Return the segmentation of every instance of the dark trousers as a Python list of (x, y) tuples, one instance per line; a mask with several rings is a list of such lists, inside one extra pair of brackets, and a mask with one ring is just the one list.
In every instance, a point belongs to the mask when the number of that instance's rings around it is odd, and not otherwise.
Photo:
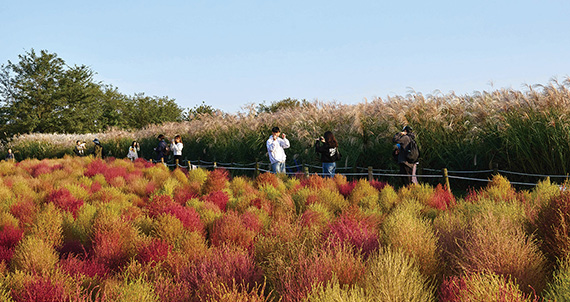
[(400, 163), (400, 174), (404, 174), (409, 176), (403, 177), (403, 183), (404, 185), (408, 185), (412, 183), (412, 177), (413, 167), (409, 165), (406, 163)]

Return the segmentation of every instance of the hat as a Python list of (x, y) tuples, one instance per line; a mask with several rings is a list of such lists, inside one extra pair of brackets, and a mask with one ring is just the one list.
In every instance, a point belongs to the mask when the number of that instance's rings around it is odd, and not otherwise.
[(410, 132), (413, 131), (412, 127), (408, 125), (406, 125), (403, 129), (402, 131)]
[(100, 143), (98, 139), (96, 138), (92, 141), (96, 144), (99, 144)]

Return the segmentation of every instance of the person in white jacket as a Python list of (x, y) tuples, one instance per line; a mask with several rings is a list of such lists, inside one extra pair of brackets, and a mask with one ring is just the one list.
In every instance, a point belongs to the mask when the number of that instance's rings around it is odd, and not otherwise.
[(173, 140), (171, 145), (170, 149), (173, 153), (173, 154), (175, 161), (178, 160), (178, 164), (181, 164), (182, 154), (183, 145), (182, 140), (180, 135), (176, 135)]
[(290, 143), (285, 134), (281, 132), (277, 126), (272, 129), (272, 134), (268, 139), (266, 144), (271, 165), (271, 169), (272, 173), (286, 173), (285, 166), (286, 155), (284, 149), (285, 149), (290, 147)]

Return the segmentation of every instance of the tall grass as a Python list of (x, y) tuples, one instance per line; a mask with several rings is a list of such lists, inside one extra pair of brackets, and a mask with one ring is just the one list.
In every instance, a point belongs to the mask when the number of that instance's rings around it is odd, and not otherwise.
[(471, 95), (442, 94), (428, 95), (417, 93), (374, 100), (356, 105), (315, 102), (299, 108), (291, 108), (272, 113), (256, 113), (252, 111), (233, 114), (216, 113), (186, 122), (155, 125), (136, 131), (110, 130), (104, 133), (79, 135), (43, 134), (28, 134), (14, 137), (8, 145), (14, 149), (18, 159), (33, 158), (60, 157), (64, 154), (71, 154), (76, 139), (91, 141), (97, 136), (113, 157), (125, 157), (130, 142), (135, 139), (141, 141), (142, 155), (147, 158), (155, 157), (152, 148), (157, 145), (156, 135), (163, 132), (168, 138), (181, 133), (185, 144), (183, 158), (212, 161), (248, 163), (267, 160), (264, 143), (269, 136), (271, 127), (278, 126), (287, 134), (292, 146), (287, 152), (290, 163), (298, 162), (317, 165), (318, 159), (311, 148), (315, 137), (327, 130), (332, 130), (339, 141), (343, 158), (338, 166), (370, 166), (382, 168), (397, 168), (390, 156), (392, 146), (391, 137), (405, 124), (411, 124), (417, 133), (422, 153), (422, 166), (438, 169), (446, 167), (453, 170), (487, 169), (495, 164), (504, 169), (523, 172), (545, 174), (566, 174), (570, 165), (570, 158), (565, 151), (570, 149), (570, 77), (561, 82), (552, 81), (546, 85), (537, 85), (524, 91), (508, 89), (478, 92)]

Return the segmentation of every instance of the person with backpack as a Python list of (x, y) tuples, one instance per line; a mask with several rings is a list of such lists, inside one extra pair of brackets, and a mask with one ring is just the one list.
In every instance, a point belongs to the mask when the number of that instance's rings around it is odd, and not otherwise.
[(326, 131), (320, 138), (316, 139), (315, 146), (315, 151), (321, 155), (322, 168), (323, 172), (322, 172), (325, 177), (334, 177), (336, 169), (336, 161), (340, 160), (341, 156), (338, 147), (338, 143), (334, 135), (331, 131)]
[(95, 158), (103, 159), (104, 157), (104, 151), (103, 147), (100, 142), (96, 137), (93, 141), (94, 145), (94, 149), (93, 154)]
[(401, 131), (394, 135), (393, 141), (396, 145), (395, 146), (393, 155), (400, 166), (400, 174), (404, 174), (408, 176), (404, 178), (404, 184), (407, 185), (413, 183), (417, 183), (417, 179), (415, 177), (415, 173), (419, 157), (419, 149), (415, 140), (416, 136), (411, 126), (407, 125)]

